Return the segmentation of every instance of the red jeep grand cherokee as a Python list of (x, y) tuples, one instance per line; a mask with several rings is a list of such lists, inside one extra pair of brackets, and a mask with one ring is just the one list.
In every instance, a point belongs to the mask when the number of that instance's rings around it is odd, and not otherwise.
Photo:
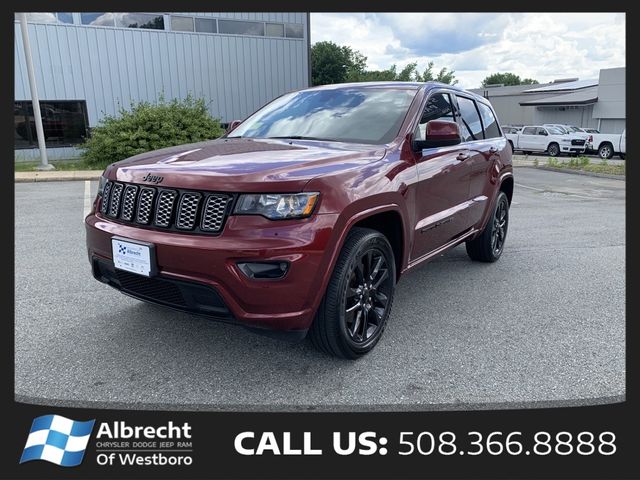
[(371, 350), (380, 338), (390, 313), (396, 282), (403, 273), (463, 242), (471, 259), (493, 263), (503, 253), (513, 186), (511, 151), (488, 100), (456, 87), (437, 83), (386, 82), (330, 85), (288, 93), (267, 104), (220, 139), (149, 152), (110, 165), (102, 176), (93, 210), (86, 219), (88, 253), (95, 278), (134, 298), (301, 338), (308, 332), (315, 346), (338, 357), (355, 358)]

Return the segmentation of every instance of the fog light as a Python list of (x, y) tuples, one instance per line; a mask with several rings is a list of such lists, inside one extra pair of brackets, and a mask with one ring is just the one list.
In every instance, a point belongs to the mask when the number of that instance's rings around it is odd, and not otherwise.
[(255, 279), (276, 279), (284, 277), (289, 268), (289, 262), (285, 261), (275, 261), (271, 262), (237, 262), (238, 267), (248, 278)]

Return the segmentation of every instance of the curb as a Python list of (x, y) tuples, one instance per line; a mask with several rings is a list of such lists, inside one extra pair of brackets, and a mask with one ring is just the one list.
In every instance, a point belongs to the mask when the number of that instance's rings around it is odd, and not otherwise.
[(83, 171), (34, 172), (15, 172), (15, 176), (14, 179), (16, 183), (39, 182), (62, 181), (98, 180), (102, 174), (102, 170), (85, 170)]
[(540, 166), (536, 167), (534, 166), (522, 165), (521, 167), (527, 168), (531, 168), (556, 172), (570, 174), (588, 176), (595, 177), (612, 179), (616, 180), (625, 181), (626, 179), (626, 175), (602, 174), (604, 173), (588, 172), (571, 169), (564, 169), (544, 166)]

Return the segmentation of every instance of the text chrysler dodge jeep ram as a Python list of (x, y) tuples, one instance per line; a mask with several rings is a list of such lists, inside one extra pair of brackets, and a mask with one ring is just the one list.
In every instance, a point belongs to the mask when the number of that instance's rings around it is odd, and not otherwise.
[(276, 330), (300, 338), (308, 333), (318, 348), (337, 356), (355, 358), (371, 350), (381, 336), (390, 313), (396, 282), (404, 272), (464, 241), (470, 258), (487, 262), (498, 260), (504, 248), (513, 184), (511, 151), (487, 99), (445, 84), (392, 82), (328, 85), (285, 94), (260, 109), (220, 139), (144, 153), (108, 166), (103, 175), (93, 210), (86, 219), (88, 253), (95, 278), (141, 300), (268, 330)]

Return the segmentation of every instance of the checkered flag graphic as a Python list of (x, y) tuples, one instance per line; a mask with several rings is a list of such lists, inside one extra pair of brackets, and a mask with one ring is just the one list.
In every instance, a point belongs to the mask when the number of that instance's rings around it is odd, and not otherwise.
[(28, 438), (19, 463), (35, 460), (42, 460), (66, 467), (78, 466), (82, 461), (95, 421), (91, 420), (82, 422), (73, 420), (57, 415), (46, 415), (35, 418), (32, 424)]

